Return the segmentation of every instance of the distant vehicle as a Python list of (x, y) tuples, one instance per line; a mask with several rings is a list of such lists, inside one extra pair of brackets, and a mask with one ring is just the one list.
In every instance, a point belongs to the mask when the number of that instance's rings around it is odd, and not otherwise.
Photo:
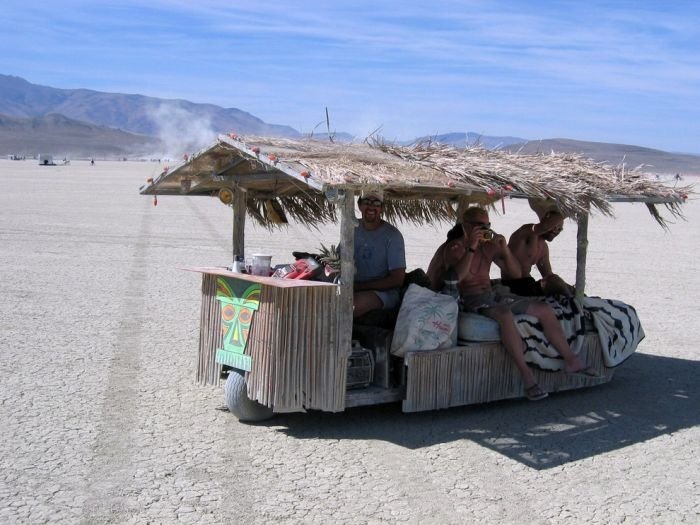
[(53, 159), (53, 155), (44, 154), (40, 154), (39, 157), (39, 165), (46, 166), (55, 166), (56, 164)]

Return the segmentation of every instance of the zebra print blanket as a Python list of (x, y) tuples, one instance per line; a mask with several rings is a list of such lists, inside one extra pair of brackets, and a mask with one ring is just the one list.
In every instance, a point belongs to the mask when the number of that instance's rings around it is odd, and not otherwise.
[[(546, 297), (541, 299), (553, 308), (563, 328), (573, 353), (579, 353), (584, 341), (585, 319), (591, 319), (599, 335), (605, 366), (614, 368), (632, 355), (645, 335), (635, 309), (631, 306), (620, 301), (595, 297), (584, 297), (582, 301), (571, 298), (557, 297), (559, 298)], [(555, 349), (550, 344), (545, 337), (538, 319), (528, 315), (515, 315), (518, 329), (526, 344), (525, 358), (529, 363), (541, 369), (553, 371), (562, 370), (564, 366), (563, 360)]]

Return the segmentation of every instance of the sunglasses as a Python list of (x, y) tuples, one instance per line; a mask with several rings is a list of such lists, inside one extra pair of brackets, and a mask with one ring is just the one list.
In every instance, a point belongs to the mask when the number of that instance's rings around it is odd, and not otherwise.
[(378, 207), (382, 206), (383, 202), (381, 200), (375, 199), (361, 199), (361, 204)]
[(474, 226), (478, 226), (484, 229), (489, 229), (491, 228), (491, 224), (490, 222), (470, 221), (466, 223)]

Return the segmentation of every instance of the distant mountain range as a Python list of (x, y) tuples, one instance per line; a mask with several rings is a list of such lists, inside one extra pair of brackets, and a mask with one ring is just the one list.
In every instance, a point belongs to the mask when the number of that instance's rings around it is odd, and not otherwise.
[[(246, 112), (233, 108), (223, 108), (210, 104), (198, 104), (183, 100), (171, 100), (130, 94), (108, 93), (82, 89), (60, 89), (33, 84), (19, 77), (0, 74), (0, 115), (22, 119), (32, 119), (58, 113), (68, 118), (63, 124), (76, 133), (81, 124), (113, 128), (127, 134), (119, 136), (109, 135), (101, 129), (94, 138), (86, 128), (84, 147), (93, 151), (93, 155), (111, 155), (115, 149), (122, 153), (142, 154), (145, 148), (133, 149), (132, 145), (146, 136), (160, 139), (160, 153), (180, 154), (187, 151), (192, 151), (214, 140), (217, 134), (234, 131), (238, 133), (292, 137), (300, 136), (299, 132), (289, 126), (269, 124)], [(39, 147), (52, 150), (45, 153), (62, 154), (77, 154), (71, 141), (66, 141), (57, 133), (54, 147), (42, 137), (36, 137), (41, 141), (33, 145), (34, 135), (30, 132), (26, 137), (27, 147), (35, 151)], [(0, 154), (24, 153), (17, 150), (15, 145), (0, 140)], [(40, 128), (52, 127), (56, 130), (57, 120), (52, 117), (47, 123), (37, 122)], [(33, 129), (35, 122), (24, 122), (24, 128)], [(7, 120), (7, 124), (14, 125), (17, 134), (19, 122)], [(0, 137), (5, 135), (0, 129)], [(22, 137), (17, 135), (15, 142)]]
[(420, 137), (415, 141), (423, 141), (430, 140), (444, 144), (449, 144), (458, 147), (464, 147), (478, 145), (482, 146), (488, 149), (502, 149), (515, 144), (522, 144), (528, 141), (526, 139), (515, 137), (505, 137), (487, 136), (472, 132), (453, 132), (451, 133)]
[(0, 155), (34, 156), (38, 154), (48, 154), (70, 158), (91, 157), (95, 156), (113, 158), (128, 156), (145, 156), (163, 149), (163, 143), (157, 138), (130, 133), (105, 126), (100, 126), (68, 118), (60, 114), (52, 113), (46, 115), (29, 118), (16, 118), (0, 114)]
[(614, 166), (623, 164), (629, 169), (640, 167), (643, 171), (662, 174), (675, 174), (700, 175), (700, 156), (687, 154), (670, 153), (659, 150), (637, 146), (620, 144), (582, 141), (567, 139), (546, 139), (534, 141), (515, 137), (492, 137), (484, 136), (474, 133), (451, 133), (447, 134), (420, 138), (461, 147), (479, 145), (491, 149), (501, 149), (514, 152), (520, 152), (529, 154), (557, 152), (562, 153), (577, 153), (600, 162), (606, 162)]
[[(184, 153), (195, 151), (212, 142), (217, 134), (234, 131), (238, 133), (299, 138), (302, 134), (290, 126), (268, 123), (240, 109), (131, 94), (108, 93), (82, 89), (60, 89), (33, 84), (19, 77), (0, 74), (0, 155), (26, 155), (51, 154), (55, 156), (116, 158), (127, 157), (178, 157)], [(421, 137), (415, 140), (428, 139), (461, 147), (478, 144), (491, 149), (497, 148), (527, 152), (577, 152), (598, 161), (617, 165), (624, 162), (628, 168), (644, 165), (645, 171), (669, 174), (675, 173), (700, 175), (700, 156), (672, 153), (636, 146), (560, 139), (532, 140), (509, 136), (499, 137), (460, 132)], [(336, 133), (337, 140), (351, 140), (352, 136), (346, 133)], [(316, 133), (317, 138), (325, 139), (326, 133)]]
[(617, 166), (623, 164), (628, 168), (633, 169), (638, 167), (647, 172), (662, 174), (669, 174), (700, 175), (700, 156), (687, 154), (671, 153), (655, 149), (631, 145), (580, 141), (568, 139), (547, 139), (536, 141), (529, 141), (523, 144), (512, 144), (506, 148), (511, 151), (519, 151), (525, 153), (548, 153), (552, 151), (566, 153), (578, 153), (595, 160)]

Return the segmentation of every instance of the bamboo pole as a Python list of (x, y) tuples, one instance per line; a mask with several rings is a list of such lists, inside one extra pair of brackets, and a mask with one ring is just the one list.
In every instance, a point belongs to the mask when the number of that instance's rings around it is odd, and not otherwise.
[(576, 280), (575, 286), (576, 288), (576, 299), (583, 299), (585, 288), (586, 264), (588, 241), (587, 232), (588, 234), (588, 226), (589, 214), (587, 213), (578, 218), (577, 243), (577, 257)]
[[(354, 234), (356, 225), (354, 195), (353, 190), (346, 190), (342, 196), (340, 245), (341, 251), (341, 275), (342, 281), (340, 289), (340, 294), (338, 324), (338, 352), (336, 356), (336, 363), (343, 360), (347, 360), (351, 353), (352, 328), (353, 320), (353, 298), (355, 267), (354, 260)], [(346, 380), (345, 376), (338, 378), (342, 384), (342, 392), (345, 392)], [(346, 367), (340, 366), (339, 371)]]
[(200, 319), (200, 334), (197, 379), (200, 384), (218, 385), (221, 366), (215, 362), (216, 349), (221, 346), (220, 311), (220, 306), (216, 298), (216, 276), (205, 274), (202, 278), (202, 301)]

